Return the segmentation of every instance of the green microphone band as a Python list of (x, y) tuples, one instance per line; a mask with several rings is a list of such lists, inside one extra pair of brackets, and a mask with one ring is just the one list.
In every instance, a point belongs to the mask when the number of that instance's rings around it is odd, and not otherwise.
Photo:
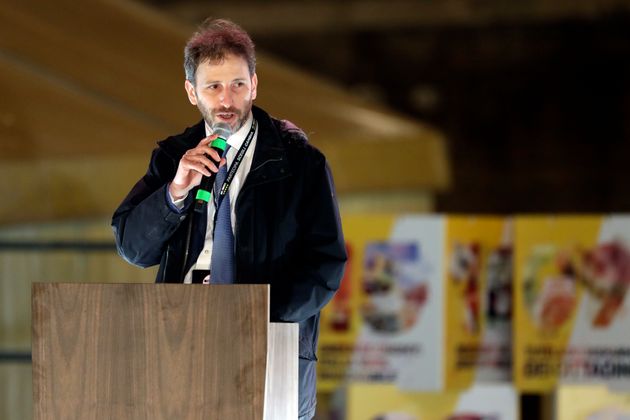
[(213, 140), (211, 144), (211, 147), (215, 147), (221, 149), (221, 150), (225, 150), (227, 145), (227, 141), (221, 138), (216, 138), (218, 139)]
[(202, 200), (208, 203), (211, 197), (211, 193), (207, 191), (200, 189), (198, 189), (196, 197), (197, 200)]

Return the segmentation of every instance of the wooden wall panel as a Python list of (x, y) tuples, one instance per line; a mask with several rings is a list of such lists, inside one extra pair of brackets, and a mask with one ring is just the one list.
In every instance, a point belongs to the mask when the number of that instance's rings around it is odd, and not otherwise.
[(71, 241), (83, 241), (87, 246), (91, 243), (110, 243), (112, 248), (108, 250), (30, 249), (0, 249), (0, 328), (0, 350), (29, 351), (31, 346), (31, 286), (35, 282), (108, 283), (153, 283), (157, 272), (157, 267), (146, 269), (133, 266), (124, 261), (113, 249), (113, 236), (107, 219), (99, 221), (6, 228), (0, 230), (0, 241), (5, 244), (25, 242), (45, 244), (55, 241), (59, 243)]
[(31, 376), (32, 374), (31, 365), (26, 363), (2, 363), (0, 366), (0, 419), (7, 420), (32, 420), (32, 388)]

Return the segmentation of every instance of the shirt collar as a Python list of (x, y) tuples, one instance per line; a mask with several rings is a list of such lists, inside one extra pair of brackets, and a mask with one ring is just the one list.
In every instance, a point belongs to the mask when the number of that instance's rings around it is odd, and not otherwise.
[[(231, 135), (227, 141), (231, 148), (236, 150), (240, 149), (241, 146), (248, 134), (250, 129), (253, 122), (253, 116), (250, 110), (247, 120), (239, 130)], [(206, 136), (210, 135), (212, 131), (206, 122), (205, 126)]]

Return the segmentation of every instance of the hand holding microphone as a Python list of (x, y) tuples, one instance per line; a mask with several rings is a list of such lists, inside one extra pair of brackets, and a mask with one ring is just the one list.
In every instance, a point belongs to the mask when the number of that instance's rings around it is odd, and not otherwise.
[[(216, 176), (216, 172), (211, 172), (209, 176), (204, 175), (199, 185), (199, 188), (197, 192), (195, 206), (195, 211), (199, 212), (204, 211), (208, 202), (210, 199), (212, 190)], [(232, 134), (230, 126), (226, 123), (220, 123), (220, 122), (213, 125), (213, 132), (217, 137), (212, 142), (210, 146), (222, 158), (227, 147), (227, 140), (230, 136)]]
[[(195, 209), (198, 211), (204, 209), (207, 202), (210, 198), (210, 194), (219, 167), (226, 145), (226, 141), (231, 135), (231, 129), (228, 124), (219, 122), (213, 126), (213, 135), (204, 139), (194, 148), (187, 151), (180, 160), (176, 174), (169, 186), (169, 192), (172, 198), (176, 200), (186, 197), (189, 191), (198, 185), (200, 186), (199, 191), (204, 191), (197, 195)], [(198, 205), (202, 207), (197, 210)]]

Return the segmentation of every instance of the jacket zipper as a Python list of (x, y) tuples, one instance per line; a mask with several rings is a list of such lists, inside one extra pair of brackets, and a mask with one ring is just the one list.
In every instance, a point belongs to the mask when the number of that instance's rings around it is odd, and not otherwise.
[(165, 262), (162, 272), (161, 284), (166, 282), (166, 273), (168, 268), (168, 264), (170, 251), (170, 244), (167, 246), (165, 258)]
[[(187, 233), (185, 243), (184, 255), (181, 270), (180, 277), (179, 281), (183, 283), (185, 278), (186, 265), (188, 261), (189, 251), (192, 234), (193, 215), (189, 215), (188, 219)], [(168, 248), (167, 251), (168, 253)]]

